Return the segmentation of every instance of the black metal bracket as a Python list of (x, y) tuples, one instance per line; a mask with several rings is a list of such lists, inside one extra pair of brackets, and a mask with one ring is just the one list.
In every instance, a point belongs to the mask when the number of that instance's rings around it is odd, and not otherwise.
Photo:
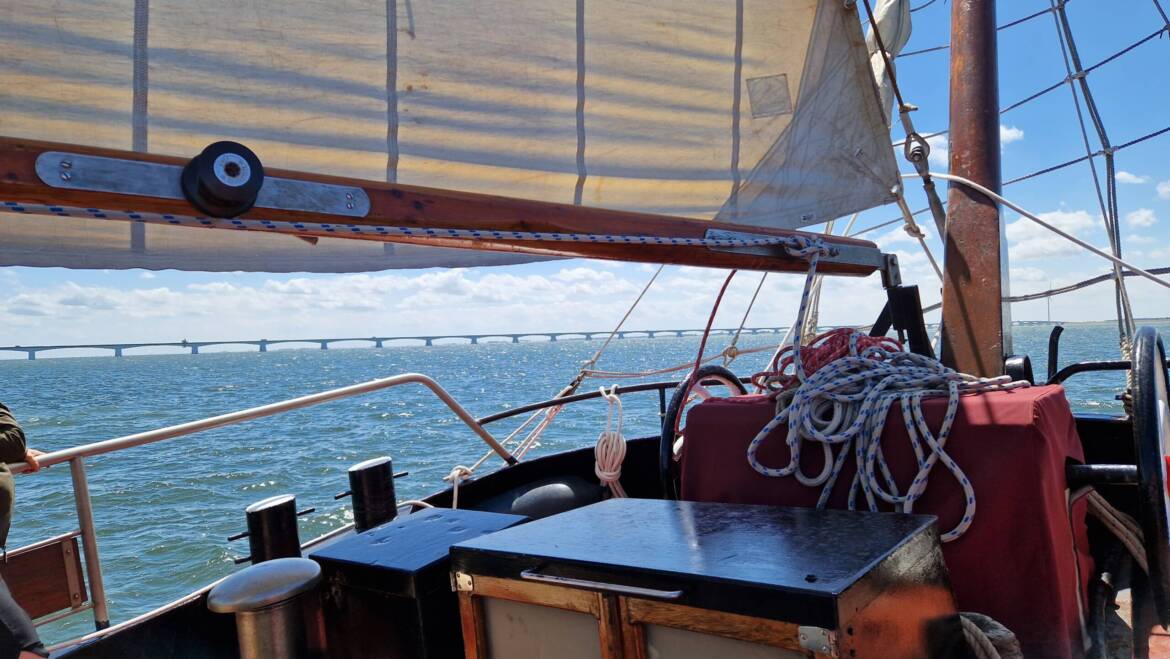
[(871, 329), (870, 336), (883, 336), (892, 328), (896, 330), (900, 339), (907, 342), (911, 352), (932, 358), (936, 357), (926, 330), (918, 286), (886, 286), (887, 302)]

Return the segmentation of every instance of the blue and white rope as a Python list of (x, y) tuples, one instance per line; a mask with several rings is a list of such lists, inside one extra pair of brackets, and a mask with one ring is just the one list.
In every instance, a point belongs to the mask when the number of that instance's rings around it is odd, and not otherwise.
[[(797, 317), (793, 345), (793, 369), (799, 384), (780, 398), (776, 415), (752, 440), (746, 453), (749, 464), (760, 474), (772, 477), (794, 476), (802, 485), (822, 488), (817, 507), (825, 507), (850, 453), (858, 466), (849, 492), (848, 507), (857, 510), (860, 491), (869, 510), (877, 511), (882, 502), (909, 513), (926, 488), (931, 471), (938, 462), (954, 475), (964, 492), (965, 506), (961, 521), (940, 536), (945, 543), (957, 539), (971, 526), (976, 508), (975, 492), (967, 476), (945, 450), (958, 408), (959, 396), (964, 393), (1010, 389), (1029, 386), (1027, 382), (1011, 381), (1009, 377), (979, 378), (954, 371), (932, 358), (875, 345), (858, 350), (859, 332), (851, 334), (848, 353), (806, 377), (800, 355), (802, 329), (820, 251), (807, 248), (801, 255), (809, 258), (810, 265)], [(906, 492), (902, 494), (883, 455), (881, 439), (889, 409), (896, 400), (901, 404), (903, 422), (917, 461), (917, 472)], [(756, 457), (764, 441), (781, 426), (787, 427), (785, 440), (790, 452), (790, 462), (782, 467), (766, 467)], [(807, 440), (821, 444), (826, 464), (819, 474), (810, 477), (802, 472), (800, 462), (803, 445)], [(948, 396), (946, 412), (937, 433), (930, 431), (920, 401), (926, 396)], [(792, 401), (784, 406), (783, 402), (790, 395)]]
[(275, 221), (259, 219), (224, 219), (179, 215), (22, 203), (3, 201), (0, 205), (0, 211), (25, 214), (125, 221), (176, 226), (273, 232), (288, 234), (336, 234), (340, 236), (399, 236), (429, 238), (451, 238), (487, 240), (572, 242), (679, 246), (726, 247), (748, 247), (778, 245), (786, 246), (790, 254), (799, 255), (808, 248), (809, 236), (774, 236), (750, 238), (701, 238), (579, 233), (537, 232), (361, 225), (342, 223), (330, 223)]

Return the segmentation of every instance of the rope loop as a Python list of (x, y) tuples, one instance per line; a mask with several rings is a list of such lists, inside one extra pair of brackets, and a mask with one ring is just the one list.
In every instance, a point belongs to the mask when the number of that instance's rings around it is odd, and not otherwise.
[(609, 488), (614, 497), (623, 498), (628, 497), (620, 482), (621, 470), (626, 452), (626, 441), (622, 434), (623, 418), (623, 410), (620, 398), (616, 393), (617, 385), (613, 385), (608, 392), (604, 386), (599, 388), (601, 395), (608, 403), (606, 426), (599, 436), (595, 449), (595, 473), (600, 481)]
[(443, 480), (451, 482), (453, 491), (452, 498), (452, 509), (458, 509), (458, 501), (459, 489), (461, 482), (470, 479), (474, 472), (471, 468), (461, 465), (457, 465), (451, 471)]

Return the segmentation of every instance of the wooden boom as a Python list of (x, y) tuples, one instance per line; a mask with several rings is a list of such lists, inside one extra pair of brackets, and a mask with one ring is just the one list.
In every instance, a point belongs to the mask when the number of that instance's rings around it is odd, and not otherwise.
[[(733, 232), (753, 237), (818, 236), (831, 246), (864, 258), (839, 257), (822, 260), (818, 273), (864, 277), (879, 269), (880, 253), (872, 242), (786, 230), (587, 207), (407, 185), (385, 183), (291, 171), (266, 169), (265, 177), (360, 188), (369, 199), (369, 212), (360, 217), (258, 207), (243, 214), (241, 219), (261, 219), (276, 222), (328, 223), (364, 227), (406, 227), (420, 229), (462, 229), (501, 232), (523, 232), (703, 239), (710, 231)], [(807, 260), (786, 255), (782, 247), (715, 248), (705, 245), (668, 245), (546, 240), (515, 240), (504, 237), (467, 237), (348, 234), (310, 229), (294, 234), (300, 236), (339, 237), (436, 246), (626, 261), (774, 271), (806, 271)], [(116, 159), (128, 163), (156, 163), (183, 167), (188, 162), (178, 157), (0, 137), (0, 201), (128, 212), (197, 216), (203, 215), (184, 198), (69, 188), (45, 183), (37, 172), (37, 158), (48, 151)]]

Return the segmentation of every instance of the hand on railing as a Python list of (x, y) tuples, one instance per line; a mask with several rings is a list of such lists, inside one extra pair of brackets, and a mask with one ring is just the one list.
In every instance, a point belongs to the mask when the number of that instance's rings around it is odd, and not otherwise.
[(26, 451), (24, 463), (27, 472), (36, 472), (41, 468), (37, 458), (46, 454), (45, 453), (36, 449), (27, 448)]

